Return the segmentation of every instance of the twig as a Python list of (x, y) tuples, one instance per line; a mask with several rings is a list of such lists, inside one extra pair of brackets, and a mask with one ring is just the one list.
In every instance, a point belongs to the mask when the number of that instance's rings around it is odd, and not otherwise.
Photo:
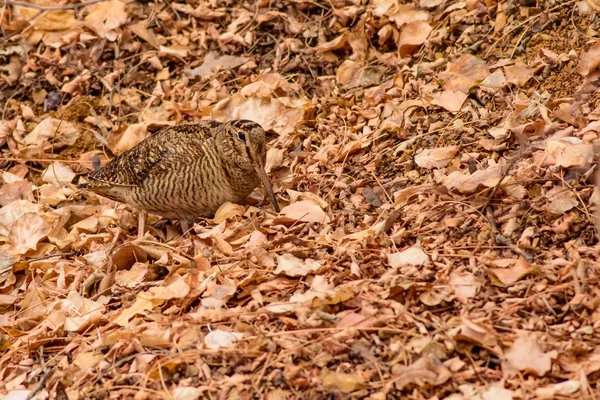
[(80, 8), (104, 2), (105, 0), (92, 0), (86, 3), (80, 3), (68, 4), (61, 6), (42, 6), (25, 2), (6, 0), (4, 0), (4, 5), (15, 6), (35, 9), (43, 11), (51, 11), (72, 10), (76, 10), (76, 11)]

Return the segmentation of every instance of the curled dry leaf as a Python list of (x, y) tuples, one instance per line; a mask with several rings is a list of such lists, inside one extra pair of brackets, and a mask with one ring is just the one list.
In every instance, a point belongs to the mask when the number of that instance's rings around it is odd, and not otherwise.
[(582, 109), (580, 104), (576, 103), (568, 104), (570, 103), (561, 103), (553, 112), (554, 116), (567, 123), (575, 126), (581, 129), (585, 127), (589, 123), (585, 117)]
[(430, 34), (433, 29), (426, 21), (412, 21), (404, 26), (400, 35), (398, 47), (402, 58), (412, 53), (425, 43)]
[(55, 146), (73, 145), (79, 137), (80, 134), (73, 124), (59, 119), (49, 118), (39, 123), (30, 133), (23, 138), (23, 143), (27, 146), (41, 146), (46, 147), (47, 143), (51, 143)]
[(49, 215), (33, 213), (26, 213), (13, 223), (9, 231), (10, 247), (11, 251), (15, 254), (24, 254), (28, 251), (36, 248), (39, 241), (46, 236), (50, 231), (55, 218), (50, 217)]
[(545, 205), (545, 209), (552, 214), (561, 215), (579, 205), (579, 201), (576, 195), (570, 188), (561, 186), (555, 186), (547, 192), (545, 196), (549, 201)]
[(90, 7), (90, 12), (85, 18), (85, 25), (96, 33), (99, 37), (114, 41), (117, 37), (116, 29), (127, 22), (127, 14), (125, 8), (125, 4), (119, 0), (111, 0), (96, 4)]
[(26, 213), (39, 213), (41, 209), (39, 205), (26, 200), (17, 200), (1, 208), (0, 209), (0, 235), (4, 236), (8, 236), (10, 230), (13, 224)]
[(430, 104), (436, 105), (445, 109), (451, 112), (456, 112), (460, 111), (468, 96), (469, 95), (459, 91), (449, 90), (443, 90), (443, 91), (434, 93)]
[(216, 52), (210, 51), (205, 57), (202, 65), (191, 70), (189, 73), (192, 78), (201, 77), (207, 79), (213, 76), (221, 70), (233, 69), (249, 61), (251, 58), (228, 55), (218, 56)]
[(483, 284), (484, 283), (483, 279), (479, 278), (472, 274), (467, 272), (452, 272), (449, 277), (448, 285), (453, 288), (457, 298), (466, 305), (469, 299), (475, 296)]
[(394, 207), (398, 208), (402, 207), (406, 205), (413, 199), (418, 195), (427, 192), (433, 188), (433, 184), (423, 184), (421, 185), (408, 187), (393, 193), (394, 199)]
[(481, 395), (483, 400), (511, 400), (515, 397), (515, 393), (513, 391), (506, 389), (502, 383), (495, 383), (486, 389)]
[[(28, 21), (33, 26), (35, 30), (51, 32), (54, 31), (64, 31), (70, 29), (75, 23), (75, 14), (73, 10), (55, 10), (41, 14), (38, 10), (32, 7), (25, 7), (17, 6), (15, 9), (15, 17), (24, 21)], [(33, 1), (33, 4), (43, 5), (51, 5), (51, 2), (47, 2)]]
[(233, 332), (217, 329), (208, 333), (204, 339), (204, 343), (208, 349), (216, 350), (222, 348), (230, 348), (234, 347), (236, 341), (244, 337), (244, 332)]
[(454, 157), (459, 149), (459, 146), (449, 146), (445, 147), (430, 149), (426, 149), (422, 151), (422, 152), (415, 156), (415, 163), (420, 167), (429, 169), (445, 167)]
[(56, 187), (62, 187), (67, 185), (72, 182), (73, 179), (76, 175), (69, 166), (66, 165), (59, 162), (52, 162), (48, 167), (41, 175), (42, 181), (53, 184)]
[(480, 83), (490, 75), (489, 69), (486, 63), (482, 60), (470, 54), (463, 54), (459, 59), (449, 64), (445, 72), (440, 73), (439, 77), (443, 82), (443, 88), (448, 90), (457, 91), (464, 93), (469, 93), (469, 90), (474, 86)]
[(277, 262), (277, 269), (275, 270), (275, 274), (283, 273), (290, 277), (300, 277), (315, 273), (321, 268), (321, 264), (317, 261), (309, 258), (302, 260), (290, 254), (283, 254), (278, 257)]
[[(302, 120), (305, 111), (310, 105), (310, 100), (301, 93), (301, 88), (297, 85), (288, 83), (281, 75), (272, 73), (265, 75), (243, 88), (237, 93), (217, 103), (213, 108), (211, 114), (214, 119), (221, 121), (236, 119), (248, 119), (257, 122), (266, 130), (272, 129), (281, 135), (291, 133)], [(284, 92), (286, 96), (277, 96), (274, 94)]]
[(375, 0), (369, 5), (375, 15), (379, 17), (387, 17), (391, 21), (395, 23), (398, 28), (405, 24), (416, 21), (426, 21), (430, 19), (430, 15), (428, 11), (422, 10), (411, 4), (402, 4), (397, 0)]
[(132, 148), (139, 143), (148, 136), (147, 128), (146, 124), (142, 122), (143, 123), (138, 123), (129, 125), (126, 129), (114, 142), (114, 144), (109, 144), (109, 148), (116, 156)]
[(320, 206), (311, 200), (301, 200), (303, 201), (298, 201), (285, 207), (281, 210), (280, 215), (295, 221), (304, 222), (314, 222), (326, 224), (330, 222), (330, 219)]
[(534, 333), (530, 332), (519, 335), (521, 336), (514, 342), (509, 350), (505, 354), (505, 360), (502, 364), (502, 368), (505, 374), (509, 376), (514, 376), (517, 371), (533, 373), (538, 376), (543, 376), (551, 369), (552, 363), (552, 359), (556, 358), (558, 354), (557, 351), (543, 352)]
[(463, 172), (461, 171), (454, 171), (448, 175), (442, 177), (442, 184), (447, 187), (447, 189), (452, 191), (455, 190), (461, 193), (474, 193), (480, 186), (491, 187), (495, 187), (501, 179), (501, 171), (499, 166), (491, 166), (483, 170), (476, 170), (473, 174), (469, 174), (468, 171)]
[(394, 377), (395, 387), (399, 390), (411, 384), (420, 386), (428, 384), (434, 386), (441, 385), (453, 376), (450, 371), (437, 357), (432, 354), (427, 353), (422, 356), (415, 362), (408, 366), (397, 364), (392, 368), (392, 374)]
[[(598, 41), (586, 51), (582, 51), (580, 57), (579, 63), (577, 67), (577, 72), (584, 76), (588, 75), (595, 71), (600, 65), (600, 41)], [(589, 5), (598, 5), (598, 0), (587, 0)], [(593, 7), (598, 10), (599, 8)]]
[(454, 339), (457, 340), (467, 341), (488, 349), (497, 356), (502, 354), (502, 350), (499, 346), (497, 338), (497, 334), (491, 326), (485, 326), (481, 324), (478, 324), (465, 317), (461, 317), (461, 324), (454, 333)]
[(543, 387), (538, 387), (535, 391), (535, 395), (537, 399), (543, 400), (547, 399), (549, 400), (554, 399), (558, 396), (564, 396), (569, 397), (573, 395), (580, 390), (581, 384), (579, 381), (573, 380), (568, 380), (556, 384)]
[(567, 137), (556, 140), (549, 139), (546, 144), (545, 154), (554, 160), (555, 165), (567, 168), (589, 168), (594, 158), (594, 154), (593, 145), (589, 144), (584, 144), (579, 138), (571, 137)]
[(488, 273), (492, 274), (492, 282), (501, 286), (510, 286), (526, 276), (537, 272), (537, 267), (527, 262), (525, 258), (521, 256), (513, 266), (505, 268), (490, 268)]
[(211, 221), (212, 223), (217, 225), (230, 218), (237, 216), (243, 216), (246, 210), (241, 205), (229, 202), (224, 202), (226, 203), (222, 204), (216, 212), (213, 219)]
[(338, 68), (336, 75), (337, 80), (340, 85), (346, 89), (350, 89), (358, 87), (369, 87), (381, 83), (381, 81), (386, 69), (384, 67), (364, 65), (363, 61), (345, 60)]
[(365, 385), (365, 381), (364, 377), (358, 374), (351, 374), (332, 371), (323, 368), (321, 375), (324, 387), (330, 390), (334, 389), (342, 392), (343, 393), (350, 393), (359, 389)]
[(61, 301), (61, 309), (67, 316), (64, 322), (64, 330), (71, 332), (81, 332), (86, 330), (102, 321), (106, 321), (107, 319), (105, 315), (105, 306), (99, 302), (93, 301), (83, 297), (73, 290), (68, 294), (67, 298)]
[(111, 254), (111, 259), (113, 264), (117, 270), (121, 270), (128, 269), (133, 266), (136, 262), (145, 263), (147, 260), (147, 253), (143, 249), (136, 245), (129, 243), (125, 243), (116, 249), (112, 255)]
[(429, 256), (419, 247), (414, 246), (400, 252), (388, 254), (388, 262), (392, 268), (398, 268), (406, 266), (415, 265), (426, 265), (429, 261)]
[(540, 67), (531, 68), (526, 65), (522, 62), (518, 61), (515, 65), (507, 66), (504, 68), (507, 81), (519, 87), (523, 86), (532, 78), (539, 68)]
[(452, 296), (453, 292), (451, 288), (447, 286), (436, 286), (426, 290), (419, 296), (419, 300), (424, 304), (430, 306), (436, 306), (440, 304), (444, 301), (449, 300)]

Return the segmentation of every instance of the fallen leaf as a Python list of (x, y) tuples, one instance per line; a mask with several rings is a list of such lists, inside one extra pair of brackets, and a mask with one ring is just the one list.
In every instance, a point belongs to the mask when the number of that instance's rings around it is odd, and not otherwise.
[(426, 265), (429, 261), (429, 256), (419, 247), (411, 247), (407, 249), (396, 253), (387, 254), (388, 262), (392, 268), (398, 268), (406, 266), (415, 265)]
[(221, 348), (233, 348), (236, 341), (244, 337), (244, 333), (240, 332), (233, 332), (217, 329), (208, 333), (204, 339), (204, 344), (208, 349), (217, 350)]
[(474, 193), (480, 186), (491, 187), (495, 187), (501, 179), (501, 171), (499, 166), (492, 166), (485, 169), (475, 171), (473, 174), (469, 174), (468, 171), (454, 171), (446, 176), (442, 177), (442, 184), (447, 187), (448, 190), (455, 190), (461, 193)]
[(53, 184), (56, 187), (61, 187), (66, 186), (71, 183), (73, 179), (76, 175), (71, 168), (66, 165), (59, 162), (52, 162), (48, 167), (41, 175), (42, 181)]
[(486, 63), (482, 60), (470, 54), (464, 54), (457, 60), (448, 64), (446, 71), (440, 73), (439, 78), (443, 81), (442, 85), (444, 89), (457, 92), (468, 93), (472, 87), (480, 83), (490, 75), (489, 69)]
[(475, 296), (483, 284), (483, 280), (470, 273), (466, 272), (457, 272), (455, 271), (450, 274), (449, 278), (448, 285), (453, 288), (457, 298), (463, 303), (467, 304), (469, 299)]
[(249, 61), (249, 58), (236, 56), (226, 55), (219, 57), (216, 52), (210, 51), (204, 58), (203, 64), (193, 69), (189, 72), (191, 77), (201, 77), (206, 79), (212, 76), (222, 70), (232, 69), (241, 65)]
[(530, 274), (533, 274), (537, 272), (536, 266), (528, 263), (524, 257), (520, 257), (517, 261), (513, 266), (505, 268), (490, 268), (489, 271), (497, 280), (497, 282), (504, 286), (510, 286), (517, 282), (517, 281)]
[(443, 90), (442, 92), (438, 92), (434, 93), (430, 104), (436, 105), (445, 109), (451, 112), (456, 112), (460, 111), (468, 96), (469, 95), (459, 91), (449, 90)]
[(335, 389), (340, 391), (343, 393), (350, 393), (355, 391), (361, 388), (366, 384), (365, 379), (361, 375), (344, 373), (331, 371), (324, 369), (321, 374), (321, 378), (323, 382), (323, 386), (329, 390)]
[(553, 214), (561, 215), (574, 208), (579, 205), (579, 200), (574, 192), (569, 188), (561, 186), (555, 186), (548, 191), (545, 196), (548, 200), (544, 207), (547, 211)]
[[(577, 68), (577, 72), (584, 76), (586, 76), (595, 71), (600, 65), (600, 41), (598, 41), (586, 51), (582, 51), (580, 55), (580, 59)], [(598, 0), (588, 0), (588, 4), (592, 5), (592, 6), (598, 10), (600, 10), (600, 7), (594, 7), (599, 5), (595, 3)]]
[(514, 396), (515, 396), (514, 392), (505, 388), (502, 383), (495, 383), (486, 389), (481, 395), (483, 400), (513, 400)]
[(309, 200), (301, 200), (303, 201), (298, 201), (285, 207), (281, 210), (280, 215), (295, 221), (304, 222), (314, 222), (326, 224), (330, 222), (330, 220), (326, 213), (322, 210), (320, 206), (314, 202)]
[(590, 167), (594, 157), (593, 145), (589, 144), (584, 144), (579, 138), (571, 137), (568, 137), (556, 140), (549, 139), (546, 144), (545, 154), (555, 160), (555, 165), (566, 168), (582, 168), (586, 169)]
[(525, 373), (530, 372), (540, 377), (545, 375), (551, 369), (552, 363), (552, 359), (556, 358), (558, 354), (557, 351), (543, 352), (534, 333), (523, 333), (515, 341), (510, 348), (505, 354), (505, 360), (502, 364), (502, 369), (505, 374), (509, 376), (514, 376), (518, 370)]
[(404, 26), (400, 35), (398, 46), (401, 57), (404, 57), (412, 53), (425, 43), (430, 34), (433, 29), (426, 21), (412, 21)]
[(451, 378), (452, 374), (448, 368), (444, 366), (438, 358), (431, 354), (425, 354), (409, 366), (405, 366), (401, 364), (396, 364), (392, 369), (392, 375), (394, 379), (396, 389), (401, 390), (407, 386), (412, 384), (420, 386), (428, 385), (437, 386), (443, 384)]
[(283, 254), (278, 257), (277, 262), (277, 268), (274, 273), (277, 274), (283, 273), (290, 277), (298, 277), (305, 276), (309, 274), (315, 273), (321, 268), (321, 264), (317, 261), (308, 258), (304, 260), (299, 259), (291, 254)]
[(430, 149), (425, 149), (421, 152), (415, 156), (415, 163), (420, 167), (430, 169), (436, 168), (440, 168), (444, 167), (449, 164), (456, 154), (459, 149), (459, 146), (449, 146), (445, 147)]
[(100, 38), (106, 38), (110, 41), (116, 40), (117, 36), (116, 29), (127, 22), (127, 15), (124, 3), (118, 0), (110, 0), (90, 6), (90, 11), (84, 20), (86, 27), (94, 31)]

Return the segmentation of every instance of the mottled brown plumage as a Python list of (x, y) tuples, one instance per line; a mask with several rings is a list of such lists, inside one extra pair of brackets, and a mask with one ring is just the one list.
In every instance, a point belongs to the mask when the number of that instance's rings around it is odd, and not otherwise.
[(178, 219), (187, 226), (199, 217), (211, 217), (224, 202), (228, 201), (237, 203), (244, 199), (262, 182), (266, 188), (276, 211), (280, 211), (264, 169), (266, 159), (265, 134), (261, 126), (254, 122), (245, 120), (238, 120), (225, 123), (206, 121), (163, 128), (131, 149), (114, 158), (103, 167), (89, 174), (87, 183), (79, 186), (116, 201), (129, 204), (144, 212), (156, 214), (169, 219)]

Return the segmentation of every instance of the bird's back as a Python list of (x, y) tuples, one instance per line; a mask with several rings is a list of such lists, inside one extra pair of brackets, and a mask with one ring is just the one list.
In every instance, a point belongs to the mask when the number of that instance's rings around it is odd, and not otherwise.
[(215, 138), (222, 123), (214, 121), (203, 121), (198, 123), (179, 125), (162, 129), (112, 160), (102, 168), (91, 173), (86, 188), (110, 199), (134, 205), (149, 212), (158, 214), (167, 218), (186, 219), (212, 215), (223, 201), (238, 201), (232, 193), (231, 186), (218, 154)]

